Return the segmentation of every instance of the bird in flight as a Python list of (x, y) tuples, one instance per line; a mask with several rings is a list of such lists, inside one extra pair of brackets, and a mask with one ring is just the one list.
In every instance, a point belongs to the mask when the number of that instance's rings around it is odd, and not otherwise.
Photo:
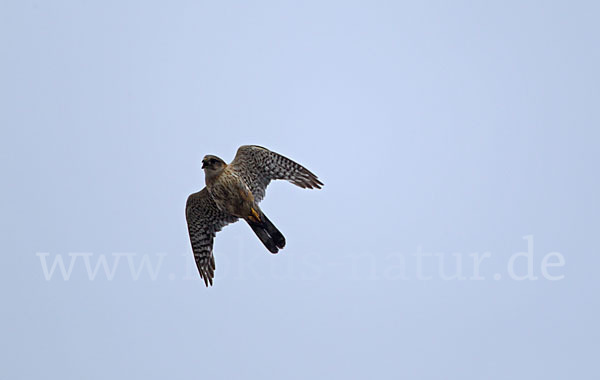
[(240, 218), (244, 219), (269, 251), (275, 254), (285, 246), (285, 238), (257, 205), (264, 198), (266, 188), (272, 180), (283, 179), (303, 188), (320, 189), (323, 184), (313, 173), (299, 164), (279, 154), (259, 146), (246, 145), (240, 147), (231, 163), (227, 165), (221, 158), (211, 155), (205, 156), (202, 161), (205, 177), (206, 187), (188, 197), (186, 205), (186, 216), (192, 248), (199, 273), (207, 287), (213, 284), (215, 265), (213, 250), (213, 241), (217, 232), (227, 225), (235, 222)]

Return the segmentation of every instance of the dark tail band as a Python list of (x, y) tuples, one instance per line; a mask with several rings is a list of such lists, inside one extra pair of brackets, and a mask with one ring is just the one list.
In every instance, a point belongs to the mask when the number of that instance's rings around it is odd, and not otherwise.
[(285, 245), (285, 239), (281, 232), (280, 232), (266, 216), (265, 214), (261, 212), (259, 222), (253, 221), (249, 219), (245, 219), (255, 233), (269, 251), (273, 253), (277, 253), (279, 249), (282, 249)]

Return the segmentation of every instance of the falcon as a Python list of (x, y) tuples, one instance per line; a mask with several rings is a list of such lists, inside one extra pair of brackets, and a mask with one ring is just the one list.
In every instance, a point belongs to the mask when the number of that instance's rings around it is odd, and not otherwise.
[(239, 148), (233, 161), (228, 165), (222, 159), (213, 155), (206, 155), (202, 161), (205, 177), (206, 187), (188, 197), (186, 205), (186, 217), (190, 239), (195, 260), (200, 275), (207, 287), (213, 284), (215, 265), (213, 250), (213, 243), (216, 233), (225, 226), (243, 218), (268, 250), (274, 254), (284, 247), (286, 242), (283, 235), (266, 216), (258, 205), (265, 195), (265, 190), (272, 180), (286, 180), (301, 188), (320, 189), (323, 185), (317, 176), (301, 165), (279, 154), (259, 146), (246, 145)]

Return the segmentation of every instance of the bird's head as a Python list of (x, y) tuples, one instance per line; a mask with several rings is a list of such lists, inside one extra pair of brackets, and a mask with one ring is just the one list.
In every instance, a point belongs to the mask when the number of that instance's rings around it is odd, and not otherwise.
[(207, 175), (214, 175), (219, 173), (226, 167), (226, 163), (218, 157), (213, 155), (206, 155), (202, 161), (202, 167)]

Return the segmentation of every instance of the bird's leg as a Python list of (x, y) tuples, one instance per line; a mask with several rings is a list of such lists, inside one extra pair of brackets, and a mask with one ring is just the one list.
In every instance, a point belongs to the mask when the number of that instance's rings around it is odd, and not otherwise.
[(257, 223), (260, 223), (261, 221), (260, 214), (253, 208), (255, 207), (251, 207), (251, 211), (252, 215), (248, 217), (251, 220)]

